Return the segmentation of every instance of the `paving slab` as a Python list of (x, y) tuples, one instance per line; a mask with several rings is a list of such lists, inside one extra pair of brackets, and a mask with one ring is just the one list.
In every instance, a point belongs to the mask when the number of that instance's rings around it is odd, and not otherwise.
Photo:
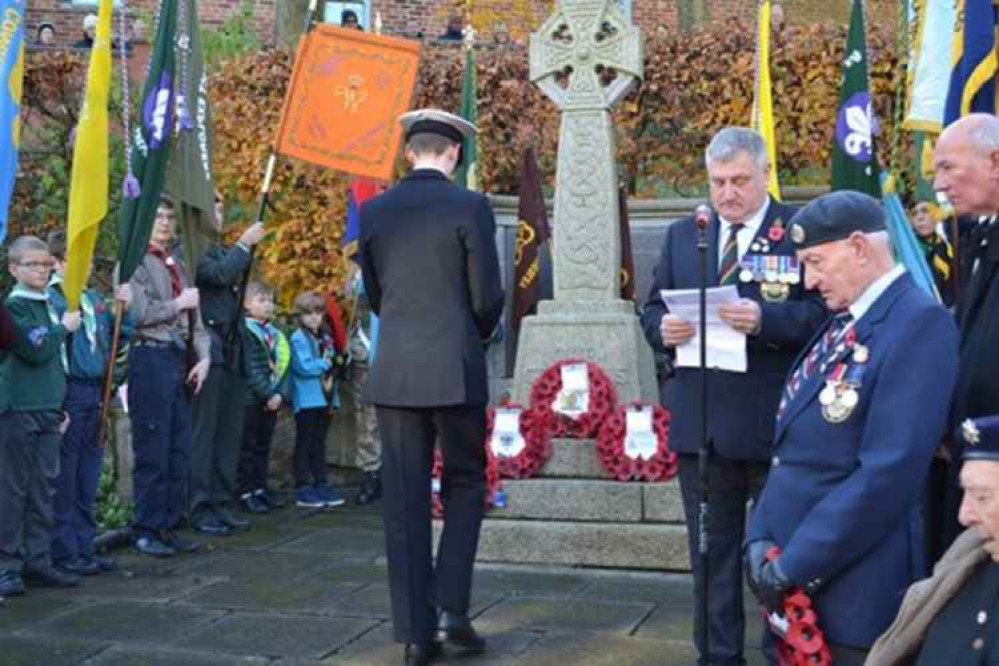
[(603, 601), (624, 601), (669, 602), (675, 605), (679, 604), (684, 608), (693, 608), (693, 589), (689, 576), (677, 575), (646, 574), (626, 575), (592, 576), (585, 586), (576, 596), (581, 599)]
[[(688, 594), (684, 597), (673, 597), (674, 601), (659, 603), (657, 607), (640, 625), (634, 633), (637, 637), (655, 639), (682, 640), (692, 640), (694, 611), (692, 589), (688, 585)], [(759, 647), (764, 628), (763, 620), (754, 602), (746, 600), (744, 608), (746, 616), (745, 646), (750, 647)]]
[(9, 598), (0, 606), (0, 631), (20, 629), (48, 619), (55, 615), (68, 612), (82, 604), (80, 600), (68, 599), (54, 590), (41, 590), (37, 592), (31, 591), (25, 596)]
[(48, 621), (33, 625), (29, 631), (49, 636), (68, 637), (120, 642), (166, 643), (185, 635), (196, 627), (221, 617), (221, 613), (159, 604), (111, 601), (81, 607)]
[(84, 577), (79, 587), (59, 592), (63, 598), (130, 599), (146, 602), (153, 601), (172, 601), (212, 586), (220, 581), (227, 580), (223, 577), (175, 573), (136, 574), (130, 571), (119, 570), (95, 576)]
[(224, 576), (234, 579), (245, 580), (265, 577), (273, 581), (285, 581), (289, 582), (314, 572), (328, 564), (329, 558), (305, 553), (285, 553), (265, 552), (223, 551), (192, 565), (186, 569), (186, 573), (209, 576)]
[(188, 605), (222, 609), (233, 609), (271, 611), (299, 610), (306, 611), (325, 612), (335, 608), (336, 601), (362, 588), (364, 584), (356, 583), (335, 583), (324, 580), (316, 581), (310, 578), (300, 583), (292, 584), (282, 581), (273, 581), (265, 578), (261, 580), (245, 581), (225, 581), (212, 586), (204, 591), (191, 595), (184, 599), (183, 604)]
[(473, 580), (473, 594), (480, 593), (491, 596), (497, 595), (566, 598), (576, 595), (588, 586), (588, 579), (584, 574), (568, 573), (564, 570), (528, 570), (511, 567), (476, 567)]
[(631, 633), (656, 607), (650, 603), (612, 603), (591, 601), (586, 603), (570, 600), (558, 600), (539, 598), (522, 597), (503, 601), (493, 606), (476, 618), (476, 627), (484, 633), (514, 629), (541, 631), (602, 632), (616, 632)]
[[(391, 602), (389, 588), (387, 583), (374, 583), (363, 588), (352, 594), (336, 599), (325, 612), (336, 616), (370, 618), (386, 620), (391, 619)], [(469, 614), (474, 617), (503, 599), (504, 595), (490, 588), (482, 588), (474, 587), (470, 603)]]
[(383, 534), (379, 531), (356, 528), (330, 529), (309, 532), (293, 540), (286, 542), (275, 548), (275, 552), (320, 554), (330, 557), (347, 554), (353, 557), (369, 557), (374, 558), (384, 555), (385, 547)]
[(547, 634), (534, 643), (520, 658), (518, 664), (555, 665), (584, 664), (588, 666), (689, 666), (696, 663), (696, 655), (692, 646), (674, 642), (649, 640), (621, 634), (587, 634), (569, 631)]
[(310, 578), (329, 582), (342, 583), (358, 583), (367, 584), (387, 581), (387, 569), (384, 563), (378, 562), (371, 559), (356, 560), (343, 558), (331, 558), (326, 566), (314, 573), (310, 574)]
[(199, 631), (187, 634), (184, 640), (184, 647), (225, 653), (277, 658), (283, 657), (300, 658), (322, 658), (379, 624), (373, 620), (346, 618), (315, 618), (286, 615), (257, 615), (235, 614)]
[(53, 638), (40, 641), (25, 637), (7, 636), (0, 634), (0, 662), (5, 666), (66, 666), (79, 664), (84, 659), (106, 648), (106, 643), (67, 638)]
[(270, 660), (266, 658), (247, 656), (233, 656), (207, 652), (193, 652), (185, 650), (167, 649), (147, 649), (139, 650), (128, 648), (113, 648), (100, 653), (84, 662), (82, 666), (266, 666)]

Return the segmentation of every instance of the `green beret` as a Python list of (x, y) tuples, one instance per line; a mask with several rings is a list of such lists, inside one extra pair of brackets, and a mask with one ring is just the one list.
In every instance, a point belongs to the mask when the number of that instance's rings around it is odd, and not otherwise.
[(823, 195), (815, 199), (795, 214), (790, 223), (790, 236), (797, 249), (803, 249), (847, 238), (854, 232), (869, 233), (886, 230), (886, 218), (882, 205), (874, 198), (858, 191), (842, 190)]

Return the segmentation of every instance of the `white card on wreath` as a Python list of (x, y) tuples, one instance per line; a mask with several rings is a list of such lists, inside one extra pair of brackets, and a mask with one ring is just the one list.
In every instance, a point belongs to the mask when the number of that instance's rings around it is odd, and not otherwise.
[(490, 445), (493, 452), (497, 457), (512, 458), (520, 454), (526, 447), (526, 442), (520, 432), (520, 417), (523, 411), (519, 409), (497, 409)]
[(633, 406), (626, 411), (626, 422), (625, 455), (634, 460), (650, 460), (656, 453), (658, 446), (658, 441), (653, 429), (653, 408), (646, 406)]
[(589, 385), (588, 370), (585, 363), (565, 364), (560, 368), (562, 387), (553, 405), (553, 410), (574, 419), (578, 418), (588, 411), (589, 405)]

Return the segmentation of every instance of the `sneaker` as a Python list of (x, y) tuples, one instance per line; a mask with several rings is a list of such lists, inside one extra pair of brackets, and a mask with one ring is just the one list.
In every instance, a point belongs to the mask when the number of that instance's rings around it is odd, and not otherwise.
[(326, 506), (325, 502), (317, 493), (316, 489), (310, 486), (302, 486), (297, 489), (296, 494), (296, 506), (308, 508), (320, 508)]
[(176, 551), (158, 538), (150, 535), (145, 535), (137, 538), (134, 543), (134, 548), (141, 553), (147, 555), (160, 558), (171, 557), (175, 555)]
[(336, 507), (344, 504), (345, 500), (341, 493), (327, 484), (322, 484), (315, 487), (315, 493), (322, 502), (325, 507)]
[(88, 561), (94, 563), (98, 568), (99, 572), (104, 573), (116, 570), (117, 568), (117, 564), (116, 560), (113, 556), (100, 554), (95, 553), (89, 556), (80, 556)]
[(254, 494), (259, 501), (270, 510), (280, 509), (284, 507), (286, 503), (275, 493), (265, 489), (259, 489), (254, 492)]
[(243, 510), (249, 513), (258, 514), (264, 514), (269, 512), (268, 506), (252, 492), (242, 494), (240, 498), (240, 503)]
[(8, 571), (6, 572), (0, 572), (0, 597), (6, 596), (10, 597), (17, 596), (25, 595), (25, 589), (21, 573), (17, 571)]
[(381, 499), (381, 489), (380, 472), (375, 472), (365, 472), (361, 487), (354, 499), (354, 502), (359, 505), (368, 505)]
[(100, 570), (96, 562), (81, 556), (74, 559), (62, 561), (54, 563), (55, 568), (64, 573), (77, 576), (88, 576), (100, 573)]
[(200, 543), (190, 539), (185, 538), (172, 531), (167, 530), (161, 533), (162, 541), (169, 547), (178, 552), (189, 553), (197, 552), (201, 547)]
[(246, 530), (250, 529), (251, 525), (250, 521), (236, 516), (226, 508), (218, 505), (215, 509), (215, 515), (219, 522), (233, 530)]

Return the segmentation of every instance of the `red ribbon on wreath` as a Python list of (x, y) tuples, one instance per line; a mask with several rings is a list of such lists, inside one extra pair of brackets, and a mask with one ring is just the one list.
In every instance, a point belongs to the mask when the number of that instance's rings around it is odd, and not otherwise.
[[(597, 456), (603, 467), (618, 481), (630, 481), (665, 482), (673, 478), (678, 472), (678, 455), (669, 449), (669, 435), (670, 413), (661, 406), (646, 403), (637, 402), (619, 406), (601, 427), (597, 439)], [(632, 458), (626, 454), (625, 447), (627, 428), (627, 412), (631, 407), (652, 407), (652, 427), (657, 439), (656, 453), (650, 459)]]
[[(784, 636), (777, 635), (779, 666), (832, 666), (832, 658), (823, 633), (819, 626), (817, 613), (808, 594), (799, 588), (795, 588), (784, 598), (784, 615), (789, 625)], [(780, 550), (775, 547), (767, 552), (768, 559), (773, 560), (779, 555)]]
[[(441, 495), (444, 466), (443, 457), (440, 448), (435, 447), (432, 471), (431, 506), (433, 518), (444, 518), (445, 508)], [(489, 446), (484, 443), (486, 458), (486, 468), (485, 472), (487, 485), (487, 490), (485, 500), (485, 505), (487, 509), (494, 506), (496, 493), (502, 489), (502, 483), (498, 463)]]
[[(530, 403), (532, 408), (542, 411), (554, 426), (553, 437), (584, 439), (596, 437), (602, 424), (615, 411), (617, 404), (617, 395), (612, 381), (606, 373), (599, 365), (579, 359), (564, 359), (557, 362), (547, 368), (533, 383), (530, 394)], [(589, 386), (588, 410), (575, 419), (555, 411), (552, 405), (562, 388), (561, 367), (575, 364), (586, 364)]]
[(520, 432), (525, 441), (525, 447), (518, 455), (510, 457), (496, 455), (490, 446), (495, 423), (496, 409), (490, 407), (487, 411), (487, 426), (485, 446), (495, 460), (500, 474), (503, 478), (522, 479), (530, 477), (547, 462), (552, 453), (551, 436), (553, 428), (547, 412), (534, 408), (525, 409), (519, 404), (504, 404), (501, 408), (522, 410), (519, 418)]

